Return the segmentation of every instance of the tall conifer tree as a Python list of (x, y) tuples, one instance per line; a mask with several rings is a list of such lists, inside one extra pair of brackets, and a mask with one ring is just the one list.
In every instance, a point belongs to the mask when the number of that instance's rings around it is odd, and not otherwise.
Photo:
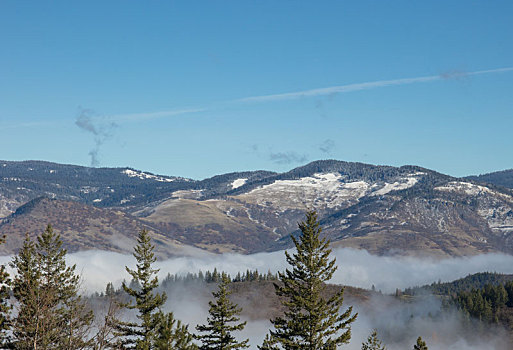
[[(11, 267), (16, 270), (16, 275), (13, 282), (13, 294), (17, 301), (17, 316), (13, 322), (14, 348), (19, 349), (45, 348), (52, 344), (56, 336), (45, 331), (54, 329), (56, 321), (49, 313), (48, 299), (43, 295), (44, 291), (41, 287), (41, 273), (38, 267), (38, 259), (36, 255), (35, 244), (30, 239), (28, 235), (26, 235), (23, 246), (11, 263)], [(42, 334), (46, 334), (45, 338)]]
[(54, 233), (50, 224), (47, 228), (41, 235), (37, 237), (36, 248), (41, 274), (42, 285), (45, 292), (46, 297), (51, 300), (51, 293), (57, 298), (55, 307), (52, 306), (57, 315), (59, 324), (58, 328), (59, 332), (58, 349), (82, 349), (91, 344), (87, 338), (94, 316), (92, 310), (88, 308), (79, 295), (79, 290), (80, 278), (75, 272), (76, 265), (67, 266), (65, 259), (67, 252), (62, 246), (63, 243), (59, 235)]
[(122, 286), (123, 290), (130, 296), (134, 298), (134, 303), (131, 302), (121, 305), (127, 309), (137, 311), (137, 317), (140, 322), (125, 322), (115, 319), (117, 334), (120, 338), (120, 345), (127, 349), (150, 350), (155, 338), (155, 316), (167, 299), (165, 294), (160, 294), (155, 291), (159, 284), (157, 274), (159, 270), (152, 267), (156, 260), (156, 258), (153, 252), (154, 248), (147, 230), (143, 229), (139, 233), (136, 246), (133, 254), (137, 262), (135, 271), (126, 267), (127, 272), (132, 276), (132, 282), (129, 286), (123, 281)]
[[(10, 290), (11, 282), (10, 277), (4, 265), (1, 265), (0, 268), (0, 347), (5, 347), (9, 341), (9, 337), (8, 332), (11, 327), (11, 321), (10, 312), (12, 308), (11, 304), (9, 303), (10, 295)], [(0, 244), (5, 243), (5, 237), (0, 237)]]
[(245, 327), (246, 322), (237, 323), (241, 320), (237, 315), (241, 313), (241, 309), (229, 300), (230, 293), (228, 287), (230, 280), (226, 274), (222, 273), (217, 291), (212, 293), (216, 301), (209, 301), (209, 316), (206, 325), (198, 325), (195, 329), (206, 334), (196, 336), (202, 343), (199, 350), (223, 350), (240, 349), (249, 348), (248, 339), (238, 342), (233, 335), (232, 332), (241, 330)]
[(274, 327), (264, 345), (268, 348), (276, 347), (272, 343), (279, 344), (284, 350), (309, 349), (307, 350), (335, 349), (340, 345), (348, 343), (351, 337), (351, 323), (355, 321), (357, 314), (352, 314), (352, 306), (340, 313), (343, 302), (343, 289), (328, 299), (323, 297), (325, 285), (332, 277), (336, 269), (335, 259), (330, 260), (329, 241), (320, 238), (321, 230), (315, 211), (307, 211), (306, 220), (300, 223), (299, 227), (302, 233), (299, 239), (292, 237), (296, 250), (292, 255), (285, 251), (287, 263), (291, 265), (291, 269), (279, 274), (280, 284), (275, 284), (276, 294), (281, 297), (282, 303), (286, 310), (282, 317), (278, 317), (271, 321)]
[(136, 317), (140, 320), (136, 322), (124, 322), (114, 318), (113, 322), (118, 338), (117, 347), (125, 349), (150, 350), (156, 349), (161, 350), (167, 349), (192, 350), (196, 348), (191, 342), (192, 338), (186, 326), (175, 320), (172, 313), (165, 314), (160, 310), (167, 298), (166, 294), (155, 292), (159, 285), (157, 274), (159, 270), (151, 266), (157, 261), (153, 251), (155, 247), (152, 243), (148, 231), (143, 229), (139, 233), (136, 246), (133, 254), (137, 261), (135, 270), (126, 267), (127, 272), (132, 276), (132, 280), (128, 286), (124, 281), (121, 286), (125, 292), (134, 299), (132, 303), (121, 304), (121, 306), (137, 312)]
[(87, 337), (93, 318), (93, 313), (82, 300), (79, 294), (79, 276), (75, 274), (75, 266), (67, 267), (65, 259), (67, 251), (63, 248), (60, 236), (54, 233), (52, 228), (49, 224), (42, 235), (38, 237), (35, 245), (27, 235), (23, 246), (18, 255), (13, 258), (11, 265), (17, 272), (13, 282), (13, 296), (17, 299), (18, 314), (13, 323), (14, 349), (83, 349), (92, 343)]

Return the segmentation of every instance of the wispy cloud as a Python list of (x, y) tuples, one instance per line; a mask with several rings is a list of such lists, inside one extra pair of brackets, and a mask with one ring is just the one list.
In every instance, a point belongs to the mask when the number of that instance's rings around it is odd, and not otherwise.
[(296, 99), (308, 97), (313, 97), (329, 95), (387, 87), (405, 85), (417, 83), (423, 83), (452, 78), (470, 76), (498, 73), (503, 73), (513, 71), (513, 67), (506, 67), (504, 68), (467, 72), (460, 71), (435, 75), (418, 77), (387, 80), (383, 80), (343, 85), (314, 89), (285, 93), (256, 96), (248, 97), (235, 100), (231, 102), (248, 103), (258, 103)]
[[(101, 117), (103, 122), (117, 123), (130, 122), (136, 122), (169, 117), (180, 116), (204, 112), (215, 109), (235, 103), (263, 103), (277, 101), (298, 99), (308, 97), (317, 97), (342, 93), (373, 89), (387, 87), (430, 82), (439, 80), (460, 79), (467, 77), (480, 75), (504, 73), (513, 71), (513, 67), (505, 67), (503, 68), (467, 72), (460, 70), (455, 70), (447, 71), (437, 75), (398, 79), (384, 80), (343, 85), (292, 92), (247, 97), (243, 98), (225, 101), (220, 101), (213, 106), (201, 107), (195, 107), (149, 112), (105, 115)], [(28, 121), (26, 122), (0, 122), (0, 130), (20, 128), (28, 128), (52, 125), (60, 121)], [(323, 109), (322, 102), (316, 101), (316, 108)], [(96, 122), (97, 116), (91, 116), (91, 121)]]
[[(308, 97), (317, 97), (342, 93), (380, 88), (391, 86), (397, 86), (418, 83), (423, 83), (440, 80), (455, 79), (459, 79), (471, 76), (498, 73), (503, 73), (513, 71), (513, 67), (507, 67), (503, 68), (468, 72), (458, 70), (447, 71), (438, 75), (388, 80), (383, 80), (343, 85), (314, 89), (285, 93), (254, 96), (231, 100), (218, 102), (212, 106), (174, 109), (152, 112), (133, 113), (110, 115), (103, 116), (103, 120), (117, 123), (130, 122), (138, 122), (169, 117), (181, 116), (209, 111), (215, 109), (225, 107), (235, 103), (262, 103), (285, 100), (290, 100)], [(281, 153), (274, 156), (272, 160), (281, 163), (287, 163), (286, 157)], [(323, 109), (322, 101), (316, 101), (316, 108)]]
[[(234, 103), (261, 103), (285, 100), (290, 100), (308, 97), (317, 97), (342, 93), (380, 88), (391, 86), (396, 86), (450, 79), (457, 79), (470, 76), (479, 75), (508, 72), (513, 71), (513, 66), (504, 68), (467, 72), (456, 70), (442, 73), (438, 75), (388, 80), (384, 80), (343, 85), (314, 89), (285, 93), (246, 97), (244, 98), (218, 102), (212, 106), (174, 109), (152, 112), (133, 113), (108, 115), (101, 118), (105, 121), (118, 123), (129, 122), (138, 122), (162, 118), (180, 116), (204, 112), (219, 108), (226, 107)], [(315, 108), (322, 108), (322, 102), (318, 101)]]
[(308, 160), (307, 156), (303, 154), (299, 154), (295, 152), (291, 151), (289, 152), (284, 152), (270, 153), (269, 158), (272, 162), (279, 164), (283, 164), (300, 163), (304, 162)]
[(184, 109), (178, 109), (152, 112), (138, 113), (126, 114), (110, 115), (105, 117), (105, 119), (111, 121), (116, 122), (120, 122), (141, 121), (169, 117), (202, 112), (207, 111), (207, 108), (188, 108)]
[(468, 73), (463, 72), (461, 73), (468, 75), (480, 75), (485, 74), (500, 73), (509, 72), (513, 71), (513, 67), (506, 67), (502, 68), (492, 69), (487, 70), (483, 70), (471, 72), (466, 72)]
[(335, 143), (334, 141), (330, 139), (325, 139), (319, 146), (319, 150), (324, 153), (327, 154), (331, 154), (333, 150), (335, 147)]

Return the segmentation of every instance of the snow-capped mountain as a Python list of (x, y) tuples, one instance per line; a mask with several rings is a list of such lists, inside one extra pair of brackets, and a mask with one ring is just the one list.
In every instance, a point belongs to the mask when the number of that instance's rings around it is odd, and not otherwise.
[[(96, 169), (43, 162), (0, 162), (0, 214), (4, 217), (0, 232), (17, 241), (23, 230), (33, 231), (50, 221), (62, 233), (79, 232), (81, 227), (66, 210), (77, 205), (59, 205), (59, 210), (47, 210), (53, 213), (44, 219), (43, 210), (25, 210), (24, 204), (34, 207), (41, 205), (30, 201), (42, 196), (55, 199), (44, 203), (48, 207), (65, 201), (86, 207), (94, 206), (94, 210), (81, 209), (88, 225), (82, 240), (74, 239), (70, 247), (75, 250), (90, 248), (95, 243), (89, 241), (93, 235), (96, 242), (114, 237), (121, 228), (135, 231), (141, 227), (151, 228), (160, 238), (163, 252), (168, 241), (217, 252), (232, 251), (247, 253), (291, 247), (290, 233), (297, 234), (297, 223), (308, 209), (317, 210), (325, 232), (335, 246), (347, 246), (366, 249), (377, 254), (465, 255), (491, 251), (513, 252), (513, 192), (509, 188), (478, 182), (474, 179), (458, 179), (416, 166), (392, 167), (327, 160), (314, 162), (284, 173), (261, 171), (224, 174), (200, 181), (153, 174), (129, 168), (104, 168)], [(124, 225), (113, 219), (113, 212), (122, 213)], [(90, 220), (93, 212), (102, 219)], [(14, 244), (5, 247), (14, 249)]]

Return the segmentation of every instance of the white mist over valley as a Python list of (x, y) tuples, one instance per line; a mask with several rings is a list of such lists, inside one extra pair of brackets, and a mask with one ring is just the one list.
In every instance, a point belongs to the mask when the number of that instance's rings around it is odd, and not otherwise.
[[(332, 253), (336, 259), (338, 268), (330, 282), (334, 283), (368, 289), (373, 285), (384, 293), (392, 293), (398, 288), (403, 289), (408, 287), (419, 286), (439, 281), (446, 282), (455, 280), (477, 272), (494, 272), (508, 274), (513, 274), (513, 256), (502, 254), (485, 254), (475, 256), (443, 259), (406, 257), (374, 256), (363, 250), (347, 249), (334, 249)], [(284, 271), (287, 267), (283, 251), (268, 253), (260, 253), (248, 255), (232, 254), (214, 254), (206, 252), (198, 252), (196, 256), (188, 256), (159, 261), (154, 265), (160, 269), (159, 278), (164, 278), (167, 274), (178, 275), (216, 270), (227, 272), (233, 277), (239, 272), (252, 271), (257, 270), (261, 273)], [(132, 255), (101, 251), (84, 251), (68, 255), (68, 264), (77, 264), (77, 270), (82, 276), (84, 290), (88, 292), (100, 292), (104, 290), (107, 283), (111, 282), (118, 287), (123, 279), (129, 281), (129, 276), (124, 267), (134, 268), (135, 261)], [(9, 257), (2, 257), (2, 261), (8, 261)]]
[[(436, 341), (430, 343), (430, 349), (438, 350), (449, 349), (457, 350), (506, 349), (507, 345), (502, 339), (505, 335), (499, 327), (490, 327), (487, 339), (473, 339), (467, 334), (456, 310), (442, 314), (440, 300), (430, 295), (410, 303), (406, 303), (375, 296), (365, 303), (347, 297), (344, 303), (345, 307), (353, 305), (359, 316), (353, 327), (353, 338), (347, 349), (360, 349), (361, 342), (365, 340), (371, 330), (376, 327), (385, 338), (389, 349), (405, 349), (414, 343), (419, 333)], [(501, 254), (485, 254), (476, 256), (441, 259), (393, 256), (374, 256), (363, 250), (347, 249), (334, 249), (332, 255), (336, 258), (338, 268), (330, 283), (340, 284), (368, 289), (373, 285), (385, 294), (393, 294), (395, 290), (440, 281), (451, 281), (477, 272), (488, 271), (509, 274), (513, 273), (513, 256)], [(288, 268), (282, 251), (249, 255), (229, 254), (218, 254), (196, 251), (194, 255), (159, 261), (154, 265), (161, 270), (158, 277), (162, 280), (168, 273), (182, 275), (204, 271), (225, 271), (233, 276), (238, 272), (251, 270), (278, 272)], [(118, 288), (123, 279), (130, 280), (124, 266), (134, 268), (134, 256), (102, 251), (85, 251), (68, 255), (68, 264), (75, 264), (82, 277), (82, 288), (88, 293), (104, 291), (106, 283), (111, 282)], [(208, 314), (208, 303), (213, 286), (206, 288), (200, 283), (187, 285), (179, 283), (166, 290), (169, 298), (165, 309), (175, 312), (176, 317), (189, 324), (191, 329), (204, 322)], [(245, 316), (247, 326), (239, 337), (249, 337), (252, 350), (259, 345), (271, 326), (269, 320)], [(3, 257), (2, 261), (8, 261), (10, 257)]]

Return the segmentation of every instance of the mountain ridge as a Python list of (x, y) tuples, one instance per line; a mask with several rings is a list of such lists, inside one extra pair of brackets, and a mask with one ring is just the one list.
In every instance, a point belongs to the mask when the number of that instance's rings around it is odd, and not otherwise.
[(464, 177), (467, 179), (498, 186), (509, 188), (513, 188), (513, 169), (507, 169), (503, 170), (479, 175), (475, 175)]
[[(39, 161), (10, 162), (0, 161), (0, 213), (4, 218), (0, 224), (0, 233), (21, 236), (23, 230), (35, 230), (34, 222), (44, 225), (42, 220), (29, 210), (31, 205), (39, 208), (39, 216), (43, 215), (41, 207), (52, 208), (41, 197), (54, 199), (61, 212), (51, 209), (56, 226), (66, 223), (61, 229), (69, 235), (80, 228), (72, 217), (74, 211), (82, 213), (86, 222), (92, 217), (102, 217), (103, 228), (91, 223), (87, 231), (98, 240), (100, 246), (108, 247), (109, 234), (126, 235), (125, 229), (133, 230), (148, 227), (167, 241), (217, 252), (253, 253), (291, 247), (290, 234), (297, 234), (297, 225), (308, 208), (317, 210), (326, 235), (333, 241), (333, 245), (365, 249), (375, 254), (401, 254), (447, 256), (469, 255), (497, 251), (513, 253), (513, 191), (507, 187), (480, 182), (472, 178), (457, 178), (418, 166), (408, 165), (397, 167), (331, 160), (315, 161), (283, 173), (264, 171), (234, 172), (197, 180), (154, 174), (129, 168), (92, 168)], [(84, 243), (73, 240), (72, 249), (79, 250), (92, 246), (84, 236)], [(14, 232), (9, 223), (17, 223)], [(117, 211), (124, 219), (112, 215)], [(120, 220), (125, 220), (123, 225), (115, 225)], [(96, 236), (94, 230), (105, 233)]]

